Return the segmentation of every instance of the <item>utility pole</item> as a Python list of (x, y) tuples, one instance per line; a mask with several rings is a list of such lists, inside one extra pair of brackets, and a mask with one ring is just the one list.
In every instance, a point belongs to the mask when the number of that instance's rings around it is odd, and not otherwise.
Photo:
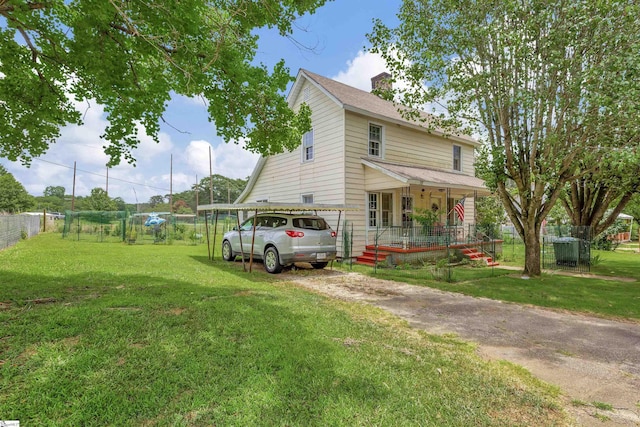
[(75, 211), (75, 197), (76, 177), (76, 161), (74, 161), (74, 168), (73, 181), (72, 198), (71, 212)]

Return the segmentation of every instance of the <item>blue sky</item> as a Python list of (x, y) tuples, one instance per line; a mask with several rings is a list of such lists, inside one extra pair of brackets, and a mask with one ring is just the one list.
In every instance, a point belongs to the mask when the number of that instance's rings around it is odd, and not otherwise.
[[(216, 134), (215, 126), (207, 120), (206, 108), (201, 100), (177, 97), (171, 102), (165, 115), (168, 124), (161, 124), (160, 144), (155, 144), (146, 134), (139, 135), (143, 142), (134, 153), (137, 163), (135, 168), (127, 164), (122, 164), (109, 170), (108, 190), (111, 197), (120, 197), (131, 203), (147, 201), (153, 195), (169, 193), (171, 160), (173, 156), (173, 193), (181, 192), (209, 174), (209, 146), (212, 154), (213, 172), (234, 178), (245, 178), (250, 175), (258, 159), (258, 155), (247, 152), (235, 144), (225, 144)], [(280, 37), (276, 31), (259, 31), (260, 39), (257, 60), (271, 67), (282, 58), (294, 76), (302, 68), (368, 91), (371, 77), (386, 70), (381, 58), (364, 52), (364, 47), (368, 45), (365, 34), (371, 31), (373, 18), (380, 18), (389, 26), (397, 25), (396, 15), (402, 0), (337, 0), (328, 2), (313, 15), (306, 15), (297, 20), (293, 37), (297, 43), (313, 49), (302, 49), (290, 40)], [(74, 160), (77, 168), (76, 195), (86, 197), (94, 187), (106, 188), (106, 157), (102, 151), (102, 142), (99, 137), (107, 123), (101, 107), (94, 104), (86, 113), (84, 127), (68, 126), (62, 130), (62, 135), (43, 157), (33, 160), (30, 169), (0, 157), (0, 162), (22, 183), (31, 195), (41, 195), (48, 185), (64, 186), (68, 195), (72, 192)], [(78, 107), (84, 111), (84, 104)]]

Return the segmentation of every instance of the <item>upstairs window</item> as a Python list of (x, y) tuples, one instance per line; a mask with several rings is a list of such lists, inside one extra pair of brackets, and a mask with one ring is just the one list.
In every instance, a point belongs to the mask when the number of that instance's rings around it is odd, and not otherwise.
[(458, 171), (462, 171), (461, 147), (454, 144), (453, 149), (453, 170)]
[(307, 204), (312, 204), (314, 203), (314, 199), (313, 194), (303, 194), (301, 197), (301, 199), (302, 203)]
[(302, 152), (302, 162), (308, 162), (314, 160), (314, 134), (313, 129), (303, 135)]
[(382, 157), (382, 143), (383, 145), (382, 136), (382, 127), (374, 124), (369, 124), (369, 137), (368, 152), (369, 156)]

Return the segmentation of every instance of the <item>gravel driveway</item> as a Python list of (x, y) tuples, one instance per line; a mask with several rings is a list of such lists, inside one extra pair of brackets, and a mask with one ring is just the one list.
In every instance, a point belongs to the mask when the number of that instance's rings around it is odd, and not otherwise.
[[(293, 271), (282, 276), (307, 288), (341, 299), (372, 304), (405, 319), (413, 326), (434, 334), (455, 333), (462, 339), (477, 343), (479, 353), (488, 358), (508, 360), (526, 368), (539, 378), (560, 387), (567, 399), (567, 408), (581, 426), (640, 426), (640, 323), (615, 321), (468, 296), (378, 279), (354, 273), (325, 270), (311, 276), (298, 274)], [(571, 401), (607, 403), (613, 406), (613, 410), (598, 409), (592, 405), (575, 405)]]

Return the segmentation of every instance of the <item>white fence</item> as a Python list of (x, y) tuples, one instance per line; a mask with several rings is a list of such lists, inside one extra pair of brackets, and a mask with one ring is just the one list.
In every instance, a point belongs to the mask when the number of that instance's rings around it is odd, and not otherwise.
[(1, 250), (14, 245), (23, 237), (31, 237), (38, 234), (40, 230), (41, 216), (37, 215), (29, 215), (22, 214), (18, 215), (0, 215), (0, 250)]

